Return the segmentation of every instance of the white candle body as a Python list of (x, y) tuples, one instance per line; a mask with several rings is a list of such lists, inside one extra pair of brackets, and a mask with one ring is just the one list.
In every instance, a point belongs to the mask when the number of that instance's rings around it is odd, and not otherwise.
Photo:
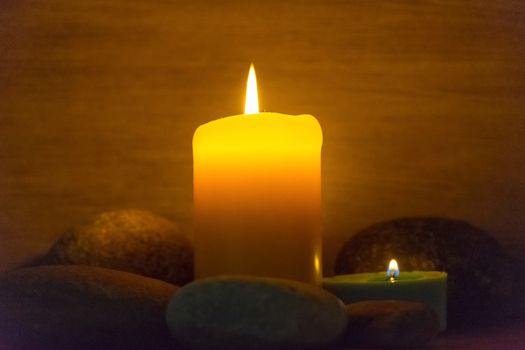
[(274, 113), (261, 113), (222, 118), (200, 126), (195, 133), (193, 140), (194, 163), (195, 273), (197, 278), (225, 274), (241, 274), (288, 278), (317, 284), (321, 283), (321, 161), (322, 131), (316, 119), (310, 115), (293, 116)]

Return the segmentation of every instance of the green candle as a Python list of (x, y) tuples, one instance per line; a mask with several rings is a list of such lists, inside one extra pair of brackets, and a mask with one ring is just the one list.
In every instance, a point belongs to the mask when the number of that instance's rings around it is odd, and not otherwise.
[(415, 271), (399, 273), (399, 269), (394, 271), (390, 269), (386, 272), (362, 273), (356, 274), (340, 275), (329, 278), (323, 278), (323, 284), (324, 288), (336, 295), (346, 304), (364, 300), (391, 299), (415, 301), (419, 301), (427, 304), (433, 308), (438, 316), (440, 323), (440, 331), (446, 330), (446, 311), (447, 307), (446, 296), (447, 290), (446, 286), (447, 276), (446, 272), (434, 271)]

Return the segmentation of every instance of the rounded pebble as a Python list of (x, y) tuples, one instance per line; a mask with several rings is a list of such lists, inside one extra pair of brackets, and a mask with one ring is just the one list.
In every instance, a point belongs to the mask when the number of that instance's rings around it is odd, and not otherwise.
[(346, 306), (348, 318), (348, 328), (345, 339), (346, 345), (369, 347), (406, 347), (421, 346), (429, 342), (439, 331), (439, 320), (434, 311), (424, 303), (392, 300), (377, 300), (375, 301), (364, 301), (350, 304)]
[(192, 349), (289, 349), (322, 346), (330, 344), (338, 340), (345, 330), (347, 319), (344, 306), (338, 298), (318, 287), (299, 282), (280, 279), (236, 276), (222, 276), (196, 281), (182, 288), (171, 300), (167, 309), (167, 324), (176, 340)]
[(389, 260), (394, 258), (398, 261), (401, 272), (415, 270), (434, 270), (448, 272), (447, 289), (448, 311), (448, 325), (454, 327), (460, 327), (505, 314), (505, 301), (511, 298), (513, 291), (513, 272), (510, 259), (495, 239), (488, 234), (464, 221), (427, 217), (396, 219), (373, 225), (359, 232), (348, 241), (337, 255), (335, 270), (335, 275), (366, 272), (385, 271)]
[(81, 266), (42, 266), (11, 271), (0, 276), (0, 342), (2, 349), (129, 349), (133, 348), (148, 349), (157, 349), (172, 342), (164, 317), (166, 304), (178, 287), (165, 282), (125, 272), (95, 267)]
[(193, 251), (191, 243), (185, 235), (181, 233), (176, 225), (170, 221), (146, 211), (138, 210), (120, 210), (100, 214), (94, 217), (84, 224), (73, 228), (59, 239), (52, 248), (41, 264), (64, 264), (87, 265), (103, 267), (130, 272), (163, 280), (178, 285), (183, 285), (193, 280)]

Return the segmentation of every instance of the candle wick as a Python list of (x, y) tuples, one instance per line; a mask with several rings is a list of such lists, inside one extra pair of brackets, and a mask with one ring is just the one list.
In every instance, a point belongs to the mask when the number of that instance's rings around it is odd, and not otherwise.
[(396, 274), (395, 271), (393, 271), (389, 270), (387, 273), (387, 280), (392, 283), (395, 283), (396, 282), (395, 278)]

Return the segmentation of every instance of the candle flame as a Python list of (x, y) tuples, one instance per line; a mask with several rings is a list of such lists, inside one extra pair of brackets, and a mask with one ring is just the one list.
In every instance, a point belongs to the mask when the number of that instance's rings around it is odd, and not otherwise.
[(387, 277), (391, 280), (389, 281), (393, 282), (395, 278), (399, 276), (399, 270), (397, 262), (395, 259), (391, 259), (393, 260), (390, 260), (389, 265), (387, 272)]
[(259, 109), (258, 96), (256, 76), (254, 67), (253, 62), (250, 67), (247, 82), (245, 108), (244, 114), (255, 114), (259, 113)]

